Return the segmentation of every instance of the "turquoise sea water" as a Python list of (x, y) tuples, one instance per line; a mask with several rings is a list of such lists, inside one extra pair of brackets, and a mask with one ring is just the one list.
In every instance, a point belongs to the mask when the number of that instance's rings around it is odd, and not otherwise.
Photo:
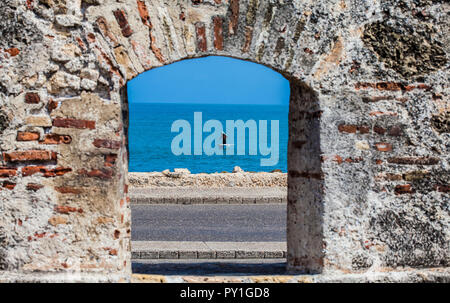
[[(129, 130), (130, 162), (129, 171), (134, 172), (141, 172), (162, 171), (166, 169), (187, 168), (193, 173), (209, 173), (226, 171), (231, 172), (234, 166), (239, 166), (246, 171), (270, 171), (277, 169), (287, 172), (288, 111), (288, 105), (236, 105), (206, 104), (130, 103), (130, 126)], [(271, 140), (270, 131), (271, 120), (279, 120), (279, 163), (274, 166), (260, 166), (260, 159), (270, 157), (260, 155), (252, 156), (248, 155), (248, 140), (247, 138), (246, 155), (214, 155), (210, 156), (202, 155), (174, 155), (171, 150), (172, 139), (179, 133), (171, 133), (172, 122), (181, 119), (189, 121), (192, 129), (192, 152), (194, 145), (194, 112), (202, 112), (203, 122), (213, 119), (221, 121), (225, 131), (226, 120), (241, 120), (246, 121), (252, 119), (256, 121), (263, 120), (268, 120), (268, 142), (270, 147)], [(203, 133), (203, 140), (210, 134)]]

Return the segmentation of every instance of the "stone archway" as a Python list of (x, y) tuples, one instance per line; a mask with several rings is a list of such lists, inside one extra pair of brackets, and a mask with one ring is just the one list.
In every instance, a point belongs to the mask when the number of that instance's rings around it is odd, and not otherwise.
[[(445, 37), (432, 34), (420, 20), (391, 1), (377, 1), (362, 10), (359, 4), (336, 0), (332, 2), (235, 0), (173, 1), (112, 1), (7, 0), (0, 4), (4, 16), (1, 22), (0, 95), (2, 99), (0, 115), (2, 162), (1, 168), (0, 269), (12, 280), (40, 279), (117, 281), (130, 278), (130, 212), (127, 196), (127, 119), (126, 82), (146, 70), (188, 58), (216, 55), (233, 57), (265, 65), (283, 74), (291, 83), (288, 225), (288, 264), (290, 269), (306, 272), (361, 272), (401, 266), (422, 267), (448, 267), (448, 213), (445, 209), (449, 186), (444, 171), (449, 159), (441, 151), (445, 151), (447, 107), (445, 86), (448, 46), (441, 43)], [(381, 36), (393, 42), (393, 47), (410, 58), (394, 60)], [(445, 26), (445, 14), (436, 12), (432, 25), (439, 29)], [(410, 38), (404, 41), (393, 35), (391, 23)], [(395, 18), (381, 13), (387, 6), (400, 10)], [(412, 68), (409, 59), (425, 67), (419, 70)], [(409, 27), (397, 21), (400, 15), (408, 19)], [(447, 4), (427, 4), (430, 10)], [(424, 143), (420, 150), (410, 147), (419, 145)]]

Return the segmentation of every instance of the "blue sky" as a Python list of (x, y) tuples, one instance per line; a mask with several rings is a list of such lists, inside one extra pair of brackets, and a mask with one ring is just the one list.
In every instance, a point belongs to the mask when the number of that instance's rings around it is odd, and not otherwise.
[(289, 104), (289, 98), (290, 90), (288, 81), (280, 74), (264, 66), (250, 62), (224, 57), (211, 56), (203, 58), (185, 60), (151, 70), (143, 73), (128, 83), (128, 97), (130, 103), (197, 103), (206, 104), (210, 103), (223, 104)]

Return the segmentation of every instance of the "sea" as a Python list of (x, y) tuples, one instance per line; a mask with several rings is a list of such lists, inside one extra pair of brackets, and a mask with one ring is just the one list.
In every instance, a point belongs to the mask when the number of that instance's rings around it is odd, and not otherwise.
[[(270, 172), (276, 170), (287, 171), (288, 118), (289, 105), (251, 105), (217, 104), (147, 103), (130, 103), (129, 108), (130, 112), (129, 121), (129, 141), (130, 155), (129, 172), (152, 172), (178, 168), (186, 168), (192, 173), (200, 173), (231, 172), (236, 165), (245, 171), (254, 172)], [(260, 120), (267, 120), (267, 139), (269, 148), (271, 143), (271, 120), (279, 120), (279, 160), (277, 164), (270, 166), (261, 166), (261, 159), (265, 159), (271, 156), (262, 156), (258, 147), (258, 155), (249, 155), (248, 136), (248, 130), (246, 134), (247, 140), (246, 155), (240, 155), (231, 155), (225, 155), (193, 155), (194, 143), (194, 112), (202, 112), (203, 125), (207, 120), (220, 120), (226, 133), (226, 120), (255, 120), (258, 126)], [(171, 132), (172, 125), (175, 121), (180, 119), (188, 121), (191, 126), (191, 142), (192, 150), (191, 155), (175, 155), (172, 151), (172, 140), (181, 132)], [(203, 132), (203, 141), (211, 133)], [(225, 148), (236, 148), (236, 144)], [(232, 144), (228, 140), (227, 144)]]

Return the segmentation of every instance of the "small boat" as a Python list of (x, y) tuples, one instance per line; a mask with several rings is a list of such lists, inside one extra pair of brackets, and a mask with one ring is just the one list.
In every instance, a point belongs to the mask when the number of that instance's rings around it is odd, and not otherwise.
[(222, 139), (223, 143), (222, 141), (223, 144), (219, 144), (219, 146), (223, 147), (227, 147), (235, 145), (233, 144), (229, 144), (225, 143), (227, 142), (227, 136), (226, 134), (222, 132)]

